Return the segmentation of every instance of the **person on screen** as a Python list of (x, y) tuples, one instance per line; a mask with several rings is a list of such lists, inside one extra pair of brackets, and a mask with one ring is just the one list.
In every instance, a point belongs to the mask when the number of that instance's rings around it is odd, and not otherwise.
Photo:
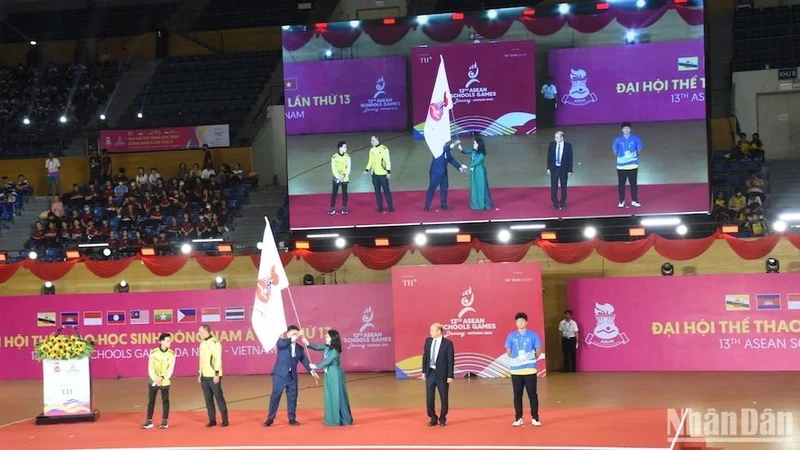
[(199, 364), (198, 383), (200, 383), (204, 396), (209, 421), (205, 427), (213, 427), (217, 425), (216, 418), (216, 412), (214, 402), (215, 398), (220, 411), (222, 420), (221, 426), (225, 427), (229, 426), (227, 406), (222, 389), (222, 356), (223, 352), (221, 344), (211, 333), (210, 325), (204, 324), (200, 326), (198, 334), (200, 338), (199, 353)]
[(489, 188), (487, 171), (485, 165), (485, 157), (486, 153), (484, 140), (480, 137), (476, 137), (473, 143), (472, 149), (461, 149), (462, 153), (471, 155), (471, 163), (466, 166), (470, 171), (470, 208), (475, 211), (488, 210), (493, 210), (493, 203)]
[(638, 196), (638, 185), (637, 181), (639, 162), (639, 155), (642, 150), (642, 140), (636, 135), (631, 133), (631, 122), (625, 122), (621, 124), (622, 134), (615, 139), (612, 145), (612, 150), (616, 158), (616, 166), (618, 177), (618, 191), (619, 199), (618, 208), (624, 208), (626, 201), (626, 182), (630, 183), (631, 201), (632, 207), (641, 207)]
[(321, 369), (325, 370), (324, 385), (324, 426), (345, 426), (354, 424), (351, 412), (346, 384), (345, 374), (342, 368), (340, 358), (342, 350), (342, 344), (339, 332), (331, 328), (326, 334), (326, 345), (311, 344), (302, 332), (298, 333), (306, 347), (318, 351), (322, 351), (324, 359), (319, 365), (309, 364), (312, 370)]
[(145, 429), (150, 429), (154, 427), (152, 420), (154, 412), (156, 398), (159, 391), (161, 391), (162, 404), (162, 420), (159, 428), (164, 429), (168, 428), (168, 421), (170, 404), (169, 399), (169, 389), (176, 362), (176, 357), (175, 352), (171, 349), (172, 337), (171, 333), (161, 333), (159, 336), (159, 346), (150, 352), (148, 364), (148, 375), (150, 380), (146, 420), (142, 426)]
[(364, 172), (365, 175), (371, 173), (375, 194), (378, 211), (384, 213), (384, 203), (383, 198), (385, 195), (388, 208), (388, 212), (394, 212), (392, 196), (389, 185), (389, 180), (391, 177), (391, 165), (390, 154), (388, 148), (382, 144), (377, 136), (371, 136), (371, 143), (372, 146), (369, 153), (368, 162)]
[[(555, 210), (566, 208), (568, 178), (571, 176), (573, 169), (573, 151), (572, 146), (569, 142), (565, 142), (564, 131), (557, 131), (555, 134), (555, 140), (549, 144), (547, 156), (547, 172), (551, 179), (551, 198), (552, 208)], [(558, 187), (560, 183), (561, 188), (560, 199), (558, 193)]]
[(463, 173), (466, 169), (466, 166), (458, 162), (452, 155), (451, 150), (455, 147), (462, 149), (461, 144), (459, 140), (453, 140), (445, 145), (443, 152), (439, 157), (433, 159), (429, 171), (429, 175), (430, 179), (425, 201), (424, 209), (425, 213), (429, 211), (437, 187), (440, 192), (440, 210), (450, 210), (447, 200), (449, 185), (447, 164), (450, 164)]
[(508, 335), (505, 345), (506, 354), (511, 358), (510, 369), (514, 396), (515, 420), (511, 425), (518, 428), (524, 424), (523, 415), (523, 393), (527, 390), (531, 407), (532, 421), (532, 426), (541, 426), (538, 408), (537, 379), (537, 361), (540, 355), (542, 346), (540, 337), (536, 332), (527, 329), (528, 317), (526, 313), (520, 312), (515, 315), (517, 329)]
[(270, 427), (274, 422), (283, 392), (287, 391), (287, 404), (289, 424), (294, 426), (301, 425), (296, 419), (298, 388), (297, 366), (300, 362), (314, 378), (318, 380), (318, 375), (311, 369), (310, 364), (303, 347), (297, 345), (296, 340), (298, 339), (299, 327), (295, 325), (290, 325), (285, 333), (276, 343), (277, 356), (273, 372), (272, 389), (267, 420), (262, 424), (266, 427)]
[(333, 177), (332, 184), (332, 192), (330, 202), (330, 208), (328, 212), (329, 215), (336, 215), (336, 200), (340, 186), (342, 191), (342, 207), (341, 214), (344, 215), (350, 214), (347, 207), (348, 199), (348, 186), (351, 169), (351, 160), (350, 156), (347, 152), (347, 146), (345, 141), (340, 141), (337, 145), (337, 152), (331, 157), (331, 168)]
[(538, 117), (538, 128), (551, 128), (555, 126), (555, 112), (557, 105), (557, 89), (553, 82), (552, 77), (548, 77), (541, 89), (542, 102), (541, 103), (542, 108)]
[(579, 345), (579, 329), (577, 324), (572, 318), (572, 310), (565, 310), (564, 317), (560, 322), (558, 328), (562, 338), (562, 351), (565, 365), (564, 372), (576, 372), (576, 351)]
[[(449, 385), (454, 381), (454, 347), (452, 341), (443, 337), (443, 324), (435, 323), (430, 326), (430, 337), (425, 340), (422, 362), (422, 379), (426, 384), (426, 395), (427, 413), (430, 419), (429, 426), (446, 426), (447, 418), (446, 418), (449, 408)], [(438, 390), (442, 405), (438, 418), (435, 409), (435, 392)]]

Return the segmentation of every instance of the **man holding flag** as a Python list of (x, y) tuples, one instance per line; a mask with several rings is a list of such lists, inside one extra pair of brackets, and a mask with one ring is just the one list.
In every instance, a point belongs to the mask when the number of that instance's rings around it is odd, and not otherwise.
[(460, 144), (458, 140), (451, 141), (451, 134), (450, 112), (453, 107), (453, 103), (443, 58), (440, 54), (440, 62), (436, 79), (433, 89), (423, 133), (426, 142), (432, 154), (433, 158), (429, 172), (430, 180), (423, 211), (429, 211), (436, 189), (440, 189), (441, 206), (442, 211), (451, 209), (447, 202), (449, 183), (447, 169), (448, 162), (463, 173), (466, 167), (458, 162), (451, 154), (452, 148)]

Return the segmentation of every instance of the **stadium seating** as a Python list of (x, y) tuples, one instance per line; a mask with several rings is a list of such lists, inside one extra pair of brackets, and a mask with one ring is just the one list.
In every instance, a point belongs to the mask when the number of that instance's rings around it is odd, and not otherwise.
[[(236, 131), (259, 95), (280, 58), (279, 52), (245, 52), (227, 54), (180, 57), (170, 58), (162, 63), (131, 104), (118, 125), (122, 128), (141, 128), (153, 126), (174, 126), (225, 123), (231, 124), (231, 129)], [(141, 111), (145, 116), (138, 120), (137, 115)]]
[(745, 8), (737, 10), (734, 20), (734, 48), (733, 71), (741, 71), (762, 70), (768, 66), (772, 68), (795, 67), (800, 66), (800, 4), (795, 4), (791, 6), (786, 5), (756, 9)]
[(160, 2), (162, 3), (133, 6), (109, 7), (98, 6), (81, 9), (54, 11), (21, 12), (10, 14), (4, 22), (0, 22), (0, 35), (3, 42), (25, 42), (31, 39), (42, 41), (49, 40), (67, 40), (91, 37), (138, 35), (153, 30), (175, 10), (176, 3)]
[(193, 26), (194, 30), (245, 28), (302, 24), (308, 20), (310, 10), (301, 10), (297, 7), (299, 2), (295, 0), (272, 0), (268, 2), (257, 0), (212, 0)]

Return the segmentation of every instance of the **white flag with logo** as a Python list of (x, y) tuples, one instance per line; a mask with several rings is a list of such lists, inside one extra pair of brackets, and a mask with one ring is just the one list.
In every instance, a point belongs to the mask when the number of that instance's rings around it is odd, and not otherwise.
[(265, 218), (266, 223), (263, 235), (258, 277), (251, 320), (252, 327), (261, 344), (266, 351), (270, 351), (276, 344), (281, 334), (286, 331), (287, 325), (281, 291), (289, 286), (288, 280), (275, 243), (268, 219)]
[(437, 158), (443, 154), (445, 145), (451, 138), (451, 132), (450, 111), (453, 107), (452, 98), (444, 62), (443, 56), (440, 56), (440, 62), (437, 75), (433, 89), (426, 120), (423, 132), (425, 140), (434, 158)]

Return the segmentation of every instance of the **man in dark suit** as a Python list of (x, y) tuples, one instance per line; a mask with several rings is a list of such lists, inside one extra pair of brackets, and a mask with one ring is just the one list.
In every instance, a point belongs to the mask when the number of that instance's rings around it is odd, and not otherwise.
[(300, 362), (317, 381), (319, 377), (311, 368), (304, 348), (295, 342), (298, 337), (299, 328), (294, 325), (290, 325), (283, 337), (279, 339), (276, 345), (277, 351), (277, 356), (272, 380), (273, 384), (269, 407), (268, 419), (263, 424), (266, 428), (273, 424), (283, 391), (286, 389), (289, 424), (295, 426), (300, 424), (296, 419), (296, 414), (298, 390), (298, 381), (297, 366)]
[[(550, 176), (551, 182), (551, 198), (552, 206), (554, 210), (566, 208), (568, 178), (573, 173), (573, 152), (571, 144), (565, 141), (563, 131), (557, 131), (555, 134), (555, 140), (549, 144), (547, 158), (547, 172)], [(558, 192), (558, 187), (560, 183), (561, 189), (561, 194), (559, 199)]]
[(439, 188), (441, 201), (440, 206), (443, 211), (452, 209), (448, 206), (447, 199), (449, 184), (447, 163), (450, 164), (461, 172), (465, 170), (467, 166), (462, 165), (453, 157), (451, 152), (453, 148), (457, 146), (461, 148), (460, 141), (454, 140), (444, 146), (442, 154), (433, 158), (429, 171), (430, 181), (425, 200), (424, 211), (429, 211), (436, 189)]
[[(422, 370), (422, 378), (426, 383), (427, 412), (430, 419), (429, 426), (446, 426), (446, 417), (449, 407), (448, 395), (449, 391), (449, 384), (454, 380), (454, 347), (452, 342), (442, 336), (443, 330), (443, 325), (435, 322), (430, 329), (431, 337), (426, 339), (423, 353)], [(438, 390), (442, 405), (438, 418), (435, 411), (435, 390)]]

